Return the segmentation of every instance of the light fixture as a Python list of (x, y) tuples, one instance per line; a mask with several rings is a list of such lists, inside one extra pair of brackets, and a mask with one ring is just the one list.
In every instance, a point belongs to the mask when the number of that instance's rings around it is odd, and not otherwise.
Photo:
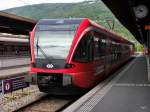
[(135, 16), (140, 19), (145, 18), (148, 14), (148, 10), (147, 6), (140, 4), (142, 5), (135, 6), (134, 9)]

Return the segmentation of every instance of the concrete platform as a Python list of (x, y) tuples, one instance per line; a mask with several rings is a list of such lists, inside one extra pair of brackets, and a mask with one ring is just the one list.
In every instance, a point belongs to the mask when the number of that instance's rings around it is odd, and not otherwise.
[(0, 57), (0, 69), (12, 67), (16, 66), (25, 65), (29, 65), (30, 63), (30, 58), (28, 57)]
[(64, 112), (70, 111), (71, 112), (150, 112), (150, 84), (148, 80), (147, 62), (145, 57), (137, 57), (125, 67), (124, 68), (120, 73), (117, 73), (112, 76), (108, 79), (101, 83), (96, 87), (88, 93), (82, 97), (76, 102), (66, 109), (65, 108)]
[(0, 80), (9, 78), (19, 76), (27, 75), (29, 72), (29, 66), (21, 66), (19, 67), (12, 68), (6, 69), (4, 69), (0, 70)]

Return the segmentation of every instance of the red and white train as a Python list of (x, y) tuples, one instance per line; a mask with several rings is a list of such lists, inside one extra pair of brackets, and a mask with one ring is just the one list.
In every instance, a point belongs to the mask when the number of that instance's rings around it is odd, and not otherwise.
[(134, 44), (125, 39), (111, 31), (106, 29), (90, 20), (86, 18), (84, 19), (43, 19), (38, 22), (33, 30), (30, 34), (30, 41), (32, 58), (31, 65), (31, 72), (36, 73), (37, 75), (38, 81), (37, 83), (40, 90), (41, 91), (53, 94), (74, 93), (79, 93), (92, 87), (105, 78), (115, 69), (120, 65), (131, 58), (134, 53)]

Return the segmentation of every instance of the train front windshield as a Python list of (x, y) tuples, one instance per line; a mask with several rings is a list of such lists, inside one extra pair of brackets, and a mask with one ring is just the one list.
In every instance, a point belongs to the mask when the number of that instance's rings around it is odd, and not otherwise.
[(74, 37), (76, 28), (77, 25), (37, 25), (36, 32), (35, 31), (34, 46), (34, 51), (35, 59), (46, 59), (46, 58), (51, 60), (56, 59), (66, 59)]

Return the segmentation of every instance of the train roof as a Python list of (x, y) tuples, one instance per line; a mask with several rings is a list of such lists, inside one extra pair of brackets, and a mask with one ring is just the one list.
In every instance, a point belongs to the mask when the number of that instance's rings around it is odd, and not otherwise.
[(105, 32), (109, 33), (109, 34), (111, 37), (112, 38), (116, 40), (118, 40), (122, 42), (125, 42), (129, 44), (134, 44), (128, 40), (124, 38), (122, 38), (124, 37), (117, 34), (117, 33), (100, 25), (101, 24), (97, 24), (97, 23), (93, 21), (88, 19), (89, 22), (93, 25), (99, 28)]
[(48, 24), (54, 25), (65, 24), (79, 24), (85, 19), (83, 18), (65, 18), (63, 19), (43, 19), (39, 20), (37, 24), (39, 25)]
[(38, 21), (37, 25), (49, 25), (47, 24), (51, 25), (55, 25), (66, 24), (79, 24), (84, 21), (86, 20), (92, 25), (99, 28), (110, 35), (112, 39), (113, 38), (115, 40), (119, 40), (119, 41), (128, 43), (129, 44), (133, 44), (133, 43), (124, 38), (113, 31), (105, 28), (105, 27), (102, 26), (91, 20), (87, 18), (64, 18), (62, 19), (42, 19)]

